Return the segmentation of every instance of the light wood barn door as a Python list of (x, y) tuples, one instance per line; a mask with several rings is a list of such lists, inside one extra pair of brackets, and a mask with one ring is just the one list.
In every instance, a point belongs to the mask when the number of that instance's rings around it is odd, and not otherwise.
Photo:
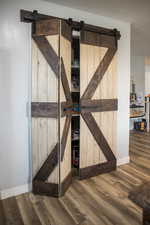
[[(58, 19), (50, 19), (46, 20), (36, 21), (33, 27), (32, 44), (32, 122), (32, 147), (33, 181), (33, 192), (36, 194), (40, 194), (54, 196), (60, 196), (67, 188), (70, 183), (71, 177), (69, 176), (71, 165), (71, 159), (70, 141), (69, 137), (70, 133), (70, 115), (66, 113), (67, 106), (71, 103), (70, 86), (68, 79), (70, 78), (70, 65), (71, 59), (70, 38), (64, 34), (71, 35), (71, 30), (69, 34), (69, 26), (65, 22)], [(69, 181), (64, 179), (68, 176)]]
[(117, 43), (115, 37), (111, 36), (101, 35), (97, 33), (83, 31), (81, 32), (80, 55), (80, 92), (81, 96), (80, 105), (81, 109), (80, 128), (80, 175), (81, 179), (89, 177), (114, 170), (116, 167), (116, 130), (117, 126), (116, 122), (117, 112), (117, 70), (116, 72), (117, 58), (116, 54), (117, 48)]

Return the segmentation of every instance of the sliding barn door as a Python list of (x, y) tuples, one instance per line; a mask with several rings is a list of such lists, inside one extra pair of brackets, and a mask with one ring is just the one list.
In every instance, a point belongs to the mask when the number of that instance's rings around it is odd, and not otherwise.
[(115, 37), (111, 36), (101, 35), (93, 32), (81, 31), (80, 56), (80, 89), (81, 97), (80, 104), (81, 108), (80, 131), (80, 178), (86, 178), (95, 175), (113, 170), (116, 166), (116, 130), (117, 126), (116, 122), (117, 112), (117, 89), (116, 52), (117, 49)]
[(70, 124), (70, 117), (66, 112), (67, 106), (71, 104), (70, 85), (68, 79), (70, 79), (71, 50), (70, 43), (71, 31), (66, 22), (56, 19), (50, 19), (48, 20), (43, 20), (35, 22), (33, 26), (32, 45), (32, 124), (32, 149), (33, 181), (33, 192), (37, 194), (41, 194), (53, 196), (60, 196), (66, 189), (70, 183), (71, 179), (70, 173), (71, 169)]

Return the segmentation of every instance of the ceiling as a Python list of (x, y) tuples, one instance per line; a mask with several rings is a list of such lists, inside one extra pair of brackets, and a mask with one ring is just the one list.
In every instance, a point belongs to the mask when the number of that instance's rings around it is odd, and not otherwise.
[(126, 1), (120, 0), (67, 0), (45, 0), (52, 2), (56, 4), (60, 4), (66, 6), (90, 12), (99, 15), (111, 17), (115, 19), (119, 19), (126, 22), (130, 22), (132, 24), (131, 37), (131, 41), (133, 54), (138, 55), (150, 55), (150, 43), (149, 45), (150, 39), (150, 0), (124, 0)]

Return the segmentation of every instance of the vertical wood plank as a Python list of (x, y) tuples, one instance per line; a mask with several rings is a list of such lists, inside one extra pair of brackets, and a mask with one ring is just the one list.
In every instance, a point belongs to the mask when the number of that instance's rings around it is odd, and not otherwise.
[[(47, 155), (49, 155), (58, 141), (58, 118), (56, 119), (49, 118), (48, 121), (48, 150)], [(58, 102), (58, 80), (54, 73), (50, 67), (48, 67), (48, 84), (47, 82), (48, 88), (48, 102)], [(55, 51), (58, 56), (59, 46), (59, 35), (52, 35), (54, 36), (49, 36), (47, 37), (48, 41), (51, 45)], [(59, 164), (48, 178), (48, 182), (58, 184), (59, 182)]]
[(6, 219), (4, 211), (3, 202), (4, 201), (0, 200), (0, 224), (5, 225), (6, 225)]
[[(82, 44), (80, 44), (80, 97), (82, 96), (85, 90), (87, 85), (88, 85), (87, 77), (88, 69), (87, 65), (88, 61), (87, 57), (88, 53), (88, 49), (86, 45)], [(86, 167), (87, 165), (87, 152), (88, 146), (87, 137), (89, 136), (87, 132), (90, 132), (87, 129), (87, 127), (82, 117), (80, 117), (80, 168)], [(86, 131), (86, 136), (84, 132), (84, 131)]]
[[(71, 89), (71, 42), (67, 39), (65, 37), (61, 36), (60, 39), (60, 57), (62, 57), (64, 63), (64, 67), (66, 72), (67, 79), (69, 84), (69, 88)], [(67, 141), (64, 153), (63, 161), (61, 163), (61, 182), (63, 182), (63, 181), (71, 171), (71, 128), (70, 126), (69, 131)], [(64, 90), (61, 82), (60, 90), (60, 94), (61, 102), (67, 100), (65, 96)], [(66, 118), (61, 118), (60, 121), (60, 128), (61, 138), (62, 136)]]
[[(34, 42), (33, 41), (32, 48), (32, 101), (39, 102), (58, 102), (58, 79), (42, 54)], [(54, 118), (55, 119), (49, 118), (32, 118), (32, 146), (33, 168), (33, 177), (34, 177), (43, 164), (54, 147), (58, 141), (58, 120)], [(58, 55), (59, 43), (59, 35), (51, 35), (47, 37), (48, 41), (57, 55)], [(49, 182), (57, 184), (59, 179), (58, 174), (58, 167), (56, 167), (48, 180)]]

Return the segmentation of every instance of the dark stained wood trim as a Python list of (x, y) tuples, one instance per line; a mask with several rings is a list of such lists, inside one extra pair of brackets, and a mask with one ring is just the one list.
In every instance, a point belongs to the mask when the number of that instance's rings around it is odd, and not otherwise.
[(71, 101), (72, 102), (71, 92), (70, 89), (67, 77), (65, 68), (63, 58), (61, 58), (61, 80), (65, 95), (67, 101)]
[(46, 38), (47, 37), (41, 36), (34, 36), (31, 38), (33, 38), (37, 45), (47, 62), (48, 63), (55, 74), (57, 78), (59, 75), (59, 58), (54, 50), (51, 45)]
[(49, 155), (47, 159), (42, 166), (34, 178), (33, 182), (34, 181), (37, 181), (35, 180), (42, 181), (46, 181), (51, 173), (52, 173), (55, 168), (58, 164), (58, 160), (59, 156), (58, 158), (59, 150), (59, 144), (57, 143)]
[[(65, 21), (68, 22), (68, 20), (66, 19), (56, 17), (47, 15), (41, 14), (36, 11), (33, 11), (33, 12), (21, 9), (20, 12), (20, 18), (21, 22), (31, 23), (37, 20), (54, 19), (60, 19)], [(105, 35), (114, 36), (119, 40), (121, 36), (119, 31), (118, 31), (115, 29), (110, 29), (96, 26), (84, 23), (84, 30), (92, 32), (96, 32)], [(81, 23), (76, 21), (72, 21), (72, 25), (71, 25), (73, 29), (77, 30), (81, 30)]]
[(112, 172), (110, 171), (116, 170), (116, 160), (111, 160), (113, 161), (110, 161), (103, 163), (87, 167), (83, 168), (82, 167), (79, 171), (79, 176), (80, 180), (89, 178), (95, 176), (105, 173)]
[(59, 185), (57, 184), (49, 183), (41, 181), (35, 180), (34, 182), (33, 180), (32, 190), (34, 194), (49, 196), (54, 197), (59, 197)]
[(94, 46), (98, 46), (108, 48), (116, 48), (116, 37), (114, 36), (102, 35), (98, 33), (94, 33), (89, 31), (82, 30), (81, 33), (80, 37), (80, 42), (81, 44), (85, 44)]
[(82, 116), (90, 131), (93, 136), (93, 137), (99, 146), (101, 150), (105, 156), (108, 161), (114, 161), (116, 160), (115, 156), (112, 151), (108, 143), (100, 129), (97, 124), (94, 118), (91, 113), (81, 113)]
[(65, 20), (61, 20), (61, 35), (66, 39), (69, 41), (73, 40), (72, 39), (72, 31), (71, 27)]
[(81, 98), (82, 99), (88, 99), (92, 98), (93, 94), (94, 96), (95, 91), (103, 77), (108, 68), (108, 67), (110, 64), (115, 54), (117, 49), (111, 48), (109, 49), (108, 49), (105, 55), (99, 65), (96, 71), (90, 81), (86, 89)]
[(71, 115), (67, 115), (66, 118), (64, 127), (61, 141), (61, 160), (62, 162), (64, 157), (66, 145), (69, 131), (70, 126), (71, 122)]
[(61, 184), (61, 190), (60, 197), (63, 196), (68, 189), (72, 182), (72, 172), (70, 172)]
[(42, 181), (37, 180), (33, 181), (33, 185), (31, 186), (33, 186), (32, 190), (34, 194), (45, 195), (45, 196), (58, 197), (62, 197), (65, 193), (69, 187), (72, 182), (72, 173), (70, 172), (64, 180), (60, 185), (59, 187), (59, 184), (50, 183)]
[(58, 103), (54, 102), (32, 102), (31, 105), (31, 113), (32, 117), (38, 117), (53, 118), (58, 118)]
[(56, 35), (60, 33), (60, 20), (56, 19), (50, 19), (46, 20), (37, 20), (34, 25), (34, 29), (32, 35), (33, 36), (39, 36), (43, 35), (45, 36), (52, 35)]
[(94, 100), (88, 99), (86, 100), (84, 99), (80, 101), (81, 113), (94, 112), (100, 112), (113, 111), (117, 111), (118, 107), (118, 100), (116, 99), (106, 99)]
[[(36, 117), (36, 118), (40, 117), (47, 118), (58, 118), (58, 103), (54, 102), (32, 102), (31, 105), (31, 113), (32, 117)], [(73, 106), (72, 102), (66, 101), (68, 102), (61, 102), (61, 117), (63, 117), (67, 115), (71, 115), (71, 110)]]

